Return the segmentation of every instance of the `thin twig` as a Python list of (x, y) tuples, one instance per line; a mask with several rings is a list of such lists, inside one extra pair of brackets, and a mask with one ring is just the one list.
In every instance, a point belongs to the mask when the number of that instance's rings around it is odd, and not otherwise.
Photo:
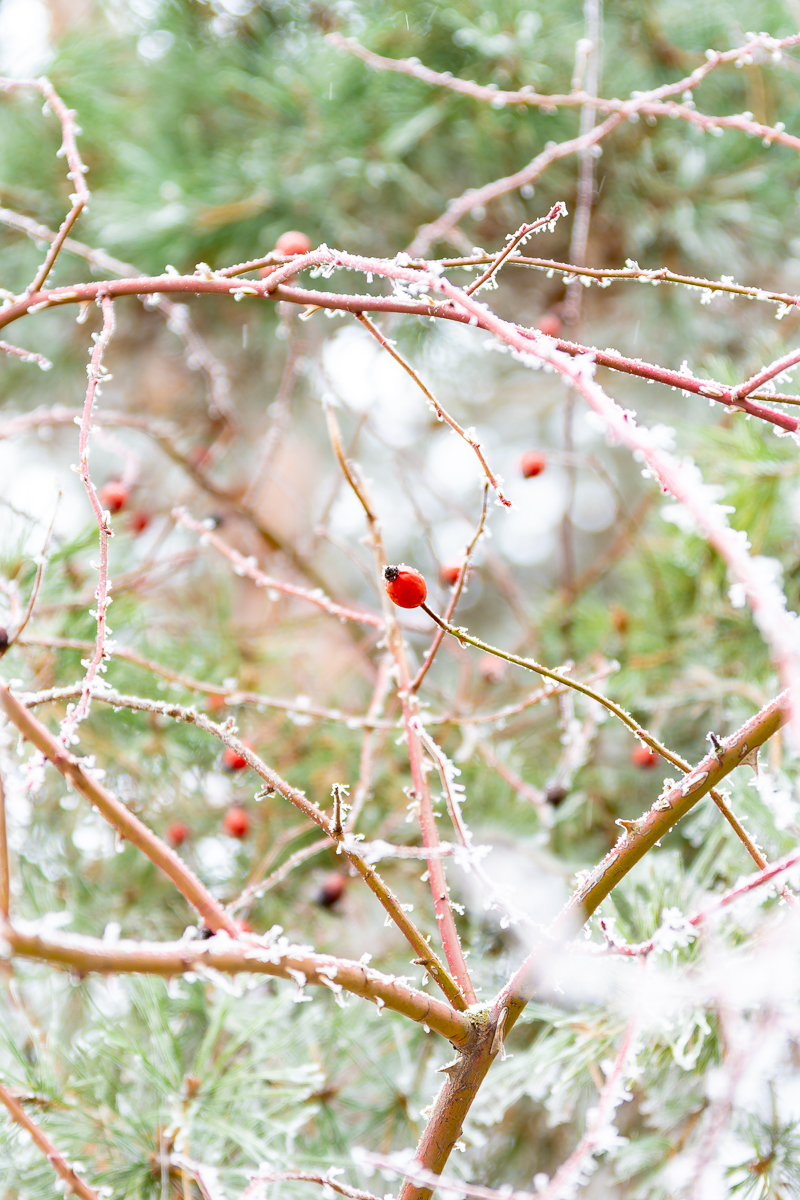
[[(457, 1007), (465, 1007), (475, 1002), (475, 995), (460, 942), (451, 905), (444, 867), (439, 853), (440, 845), (427, 778), (418, 726), (419, 714), (417, 698), (410, 690), (410, 674), (401, 632), (385, 590), (381, 586), (388, 645), (394, 660), (406, 734), (413, 789), (413, 800), (418, 806), (419, 823), (424, 846), (434, 852), (428, 860), (428, 871), (435, 913), (446, 958), (451, 974), (445, 982), (449, 989), (451, 981), (455, 987), (455, 995), (446, 994)], [(361, 504), (367, 519), (377, 572), (382, 582), (387, 561), (382, 539), (381, 527), (370, 498), (355, 466), (345, 459), (338, 422), (330, 405), (325, 405), (325, 411), (331, 445), (342, 472)]]
[(531, 223), (525, 223), (513, 234), (508, 237), (506, 246), (501, 253), (496, 256), (487, 269), (479, 278), (471, 283), (465, 290), (468, 295), (474, 294), (495, 278), (500, 268), (509, 258), (515, 250), (527, 240), (529, 236), (541, 229), (549, 226), (551, 231), (557, 219), (561, 216), (566, 214), (566, 206), (559, 200), (546, 216), (538, 219)]
[(115, 796), (90, 774), (77, 757), (68, 751), (11, 693), (6, 686), (0, 683), (0, 705), (8, 718), (18, 729), (100, 813), (120, 835), (143, 852), (175, 885), (213, 931), (224, 930), (234, 938), (238, 935), (237, 927), (222, 907), (178, 855), (149, 829)]
[(64, 1183), (68, 1189), (83, 1200), (100, 1200), (100, 1193), (85, 1182), (58, 1150), (39, 1125), (31, 1119), (9, 1090), (0, 1082), (0, 1100), (16, 1124), (26, 1131), (39, 1150), (44, 1154), (56, 1173)]
[(95, 593), (97, 634), (93, 657), (88, 661), (80, 701), (72, 712), (68, 711), (62, 729), (62, 738), (66, 744), (75, 739), (77, 726), (88, 715), (91, 691), (106, 656), (105, 644), (110, 585), (108, 577), (108, 546), (111, 530), (90, 475), (88, 463), (92, 411), (100, 382), (107, 376), (102, 362), (104, 352), (113, 335), (115, 327), (114, 303), (104, 294), (100, 300), (104, 319), (100, 336), (95, 335), (95, 344), (88, 369), (89, 379), (79, 435), (79, 472), (98, 525), (100, 554), (98, 586)]
[[(472, 554), (484, 530), (487, 513), (488, 493), (488, 487), (484, 486), (481, 515), (474, 535), (464, 552), (464, 558), (460, 567), (457, 579), (452, 589), (445, 612), (445, 619), (450, 621), (462, 592), (469, 570)], [(416, 675), (409, 685), (409, 691), (413, 693), (417, 692), (435, 657), (444, 635), (444, 630), (438, 629), (421, 665)]]
[(6, 817), (5, 790), (3, 776), (0, 772), (0, 915), (7, 919), (10, 911), (10, 874), (8, 848)]
[(494, 490), (501, 504), (511, 508), (511, 501), (504, 495), (498, 479), (486, 460), (481, 444), (469, 430), (465, 430), (438, 402), (414, 369), (399, 352), (389, 339), (384, 336), (364, 313), (356, 313), (357, 319), (375, 338), (378, 342), (410, 376), (418, 386), (432, 406), (438, 418), (448, 424), (453, 431), (466, 442), (474, 452), (488, 481)]

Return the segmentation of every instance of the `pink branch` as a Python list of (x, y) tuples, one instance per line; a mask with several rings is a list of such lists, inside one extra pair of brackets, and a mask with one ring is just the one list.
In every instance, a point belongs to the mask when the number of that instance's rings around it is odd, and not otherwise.
[(428, 853), (427, 866), (434, 908), (446, 961), (468, 1005), (476, 1003), (476, 996), (466, 965), (452, 909), (433, 807), (423, 761), (420, 717), (412, 709), (416, 703), (410, 692), (410, 681), (406, 677), (400, 694), (407, 737), (411, 775), (423, 844)]
[(597, 1107), (590, 1111), (591, 1121), (579, 1144), (558, 1170), (550, 1182), (537, 1196), (537, 1200), (557, 1200), (574, 1194), (572, 1189), (585, 1161), (596, 1149), (606, 1133), (611, 1115), (622, 1102), (630, 1097), (624, 1086), (624, 1075), (630, 1072), (633, 1042), (638, 1022), (635, 1016), (629, 1023), (606, 1083), (600, 1095)]
[(319, 589), (313, 591), (278, 580), (260, 570), (252, 560), (242, 555), (215, 535), (202, 523), (190, 517), (184, 508), (175, 508), (172, 514), (177, 523), (199, 534), (203, 541), (210, 544), (231, 563), (238, 574), (247, 576), (260, 587), (274, 590), (306, 601), (343, 620), (352, 620), (381, 629), (385, 627), (384, 619), (377, 614), (347, 608), (334, 602)]
[(115, 330), (114, 302), (104, 294), (101, 298), (103, 321), (102, 332), (95, 336), (95, 344), (87, 371), (89, 378), (79, 436), (79, 472), (97, 521), (99, 532), (100, 557), (98, 586), (95, 593), (97, 632), (94, 654), (88, 664), (83, 683), (81, 697), (76, 708), (68, 712), (62, 728), (63, 743), (75, 742), (77, 725), (88, 715), (92, 687), (106, 657), (105, 641), (107, 632), (107, 610), (110, 602), (108, 572), (108, 542), (111, 532), (90, 475), (88, 464), (91, 417), (95, 399), (99, 392), (99, 383), (107, 377), (102, 364), (103, 355)]
[(746, 381), (734, 388), (731, 393), (731, 403), (737, 403), (744, 398), (783, 371), (800, 363), (800, 350), (793, 350), (762, 369)]
[[(444, 73), (434, 71), (412, 59), (393, 59), (374, 54), (355, 40), (335, 32), (328, 35), (327, 42), (335, 48), (347, 51), (375, 69), (407, 75), (431, 86), (439, 86), (490, 104), (494, 107), (525, 106), (553, 109), (560, 107), (581, 107), (588, 104), (608, 112), (612, 106), (621, 107), (625, 102), (616, 99), (606, 100), (579, 89), (563, 94), (539, 94), (528, 85), (517, 91), (505, 91), (492, 84), (485, 86)], [(777, 39), (768, 34), (761, 34), (744, 45), (725, 52), (707, 51), (707, 61), (681, 80), (647, 92), (648, 99), (659, 101), (695, 88), (718, 66), (732, 62), (741, 65), (752, 61), (753, 55), (762, 50), (775, 54), (800, 44), (800, 34)]]
[(74, 192), (70, 198), (73, 206), (63, 222), (51, 245), (44, 262), (25, 291), (25, 297), (37, 292), (46, 279), (72, 228), (83, 210), (87, 206), (90, 196), (84, 177), (87, 170), (80, 157), (76, 141), (77, 127), (75, 121), (76, 113), (67, 107), (46, 76), (35, 80), (15, 80), (2, 77), (0, 81), (0, 90), (13, 91), (25, 88), (33, 88), (40, 91), (61, 123), (62, 131), (62, 146), (60, 152), (66, 158), (69, 169), (67, 177), (74, 184)]
[(584, 154), (618, 125), (621, 119), (635, 117), (640, 111), (646, 115), (678, 117), (705, 130), (735, 128), (747, 134), (800, 149), (800, 140), (784, 132), (782, 128), (765, 126), (753, 121), (751, 114), (723, 117), (711, 117), (698, 113), (688, 105), (675, 103), (667, 98), (693, 90), (717, 67), (732, 62), (741, 65), (751, 62), (758, 51), (769, 51), (773, 56), (800, 43), (800, 34), (778, 39), (763, 33), (743, 46), (724, 52), (706, 51), (706, 62), (684, 79), (644, 93), (633, 93), (628, 101), (600, 99), (589, 91), (575, 89), (566, 95), (543, 95), (527, 87), (515, 92), (500, 91), (496, 86), (481, 87), (475, 83), (432, 71), (413, 61), (388, 59), (371, 53), (352, 40), (334, 32), (327, 37), (330, 44), (353, 54), (375, 68), (409, 75), (431, 85), (444, 87), (500, 107), (508, 105), (539, 107), (551, 112), (562, 106), (580, 106), (585, 110), (593, 108), (612, 117), (591, 133), (584, 127), (582, 136), (552, 147), (541, 154), (523, 170), (479, 189), (470, 190), (449, 204), (447, 212), (435, 222), (421, 227), (410, 249), (411, 254), (424, 254), (432, 242), (444, 238), (469, 211), (536, 179), (553, 162), (572, 153)]
[(0, 1083), (0, 1101), (6, 1107), (12, 1118), (21, 1128), (27, 1131), (35, 1145), (46, 1157), (56, 1173), (66, 1185), (67, 1189), (84, 1200), (100, 1200), (99, 1193), (85, 1182), (57, 1149), (38, 1124), (30, 1118), (16, 1099), (4, 1086)]
[(16, 357), (26, 362), (36, 362), (42, 370), (46, 371), (52, 369), (52, 362), (43, 355), (35, 352), (25, 350), (24, 348), (8, 343), (4, 341), (0, 341), (0, 352), (12, 357)]

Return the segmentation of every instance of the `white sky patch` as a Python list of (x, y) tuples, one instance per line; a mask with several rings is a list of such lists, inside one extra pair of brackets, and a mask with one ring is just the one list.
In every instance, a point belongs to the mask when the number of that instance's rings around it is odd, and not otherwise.
[(49, 41), (49, 15), (44, 0), (3, 0), (0, 4), (0, 73), (15, 78), (36, 77), (46, 69), (52, 57)]

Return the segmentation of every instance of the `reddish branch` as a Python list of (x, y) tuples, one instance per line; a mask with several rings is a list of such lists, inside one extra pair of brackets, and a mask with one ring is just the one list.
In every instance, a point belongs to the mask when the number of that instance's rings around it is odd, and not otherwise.
[[(0, 329), (34, 309), (95, 301), (99, 293), (115, 297), (168, 293), (235, 295), (243, 284), (221, 278), (207, 279), (196, 276), (170, 276), (89, 283), (54, 289), (11, 304), (0, 310)], [(552, 344), (572, 356), (591, 355), (599, 365), (731, 405), (791, 432), (798, 432), (800, 420), (748, 398), (736, 400), (736, 387), (714, 381), (698, 379), (674, 370), (627, 357), (614, 350), (602, 350), (560, 339)], [(354, 314), (390, 312), (449, 320), (486, 329), (487, 323), (479, 315), (475, 320), (449, 303), (433, 303), (403, 298), (322, 292), (273, 282), (269, 280), (248, 283), (248, 295)], [(219, 498), (238, 508), (235, 499), (195, 468), (190, 471), (200, 484)], [(360, 258), (361, 269), (366, 273), (388, 274), (388, 260)], [(303, 257), (308, 266), (317, 261), (343, 260), (345, 255), (328, 250)], [(271, 531), (262, 531), (270, 544), (291, 554)], [(537, 331), (514, 325), (519, 334), (532, 340), (539, 338)], [(291, 263), (284, 268), (288, 277), (299, 268)], [(298, 563), (301, 570), (308, 571), (308, 564)], [(178, 455), (179, 460), (186, 466), (185, 456)]]
[(14, 1122), (27, 1132), (36, 1146), (47, 1158), (54, 1170), (68, 1190), (84, 1200), (100, 1200), (100, 1194), (83, 1180), (50, 1140), (38, 1124), (29, 1117), (17, 1100), (7, 1088), (0, 1084), (0, 1101), (5, 1106)]
[(96, 338), (88, 369), (89, 379), (80, 430), (79, 445), (79, 472), (98, 525), (100, 554), (98, 586), (95, 593), (97, 634), (94, 652), (88, 663), (80, 700), (75, 712), (68, 716), (62, 732), (67, 743), (78, 724), (88, 713), (91, 691), (106, 656), (105, 643), (110, 584), (108, 577), (108, 541), (112, 533), (89, 472), (89, 437), (93, 407), (100, 383), (106, 375), (102, 362), (104, 352), (115, 330), (114, 304), (107, 296), (101, 296), (103, 319), (102, 331)]
[(70, 232), (89, 200), (89, 192), (84, 178), (87, 168), (81, 160), (76, 143), (77, 126), (75, 121), (76, 113), (68, 108), (46, 77), (34, 80), (0, 78), (0, 90), (13, 91), (24, 89), (37, 89), (60, 121), (62, 129), (62, 152), (68, 164), (68, 176), (75, 189), (71, 197), (72, 207), (54, 238), (44, 261), (26, 290), (26, 296), (36, 293), (43, 285)]
[(115, 796), (92, 776), (76, 756), (67, 750), (11, 693), (6, 686), (0, 683), (0, 706), (12, 723), (101, 814), (121, 836), (142, 851), (173, 883), (200, 915), (212, 931), (225, 930), (232, 938), (238, 935), (237, 926), (211, 894), (177, 854), (149, 829)]
[(670, 97), (691, 92), (716, 68), (730, 62), (744, 66), (759, 50), (777, 54), (800, 43), (800, 34), (778, 40), (764, 33), (742, 46), (726, 52), (707, 51), (705, 62), (683, 79), (646, 92), (634, 92), (629, 100), (604, 99), (580, 88), (562, 96), (539, 94), (528, 87), (512, 92), (501, 91), (492, 85), (483, 88), (473, 82), (431, 71), (415, 61), (389, 59), (371, 53), (353, 40), (334, 32), (328, 38), (330, 44), (354, 54), (375, 68), (409, 75), (428, 84), (453, 90), (496, 106), (538, 107), (552, 113), (562, 106), (596, 108), (600, 114), (613, 114), (602, 124), (566, 142), (552, 144), (521, 171), (477, 189), (471, 189), (449, 203), (447, 212), (437, 220), (420, 228), (410, 250), (411, 254), (425, 254), (431, 244), (446, 237), (468, 213), (517, 188), (534, 182), (553, 161), (575, 154), (586, 154), (625, 119), (637, 119), (640, 113), (650, 117), (668, 116), (682, 119), (706, 131), (734, 128), (750, 136), (757, 136), (770, 143), (775, 141), (799, 151), (800, 139), (785, 133), (782, 127), (770, 127), (754, 121), (751, 114), (716, 117), (699, 113), (688, 103), (677, 103)]

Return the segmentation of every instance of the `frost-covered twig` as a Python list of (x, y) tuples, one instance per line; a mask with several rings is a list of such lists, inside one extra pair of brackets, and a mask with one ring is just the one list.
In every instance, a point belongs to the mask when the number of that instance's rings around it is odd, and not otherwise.
[(625, 1079), (636, 1073), (634, 1042), (638, 1021), (636, 1014), (629, 1023), (596, 1105), (587, 1113), (587, 1129), (574, 1151), (558, 1169), (548, 1184), (538, 1191), (536, 1200), (565, 1200), (575, 1195), (575, 1185), (585, 1181), (586, 1161), (592, 1155), (619, 1144), (619, 1136), (611, 1121), (615, 1109), (622, 1103), (631, 1099), (632, 1095), (625, 1086)]
[(40, 933), (37, 928), (0, 921), (0, 932), (15, 954), (81, 973), (125, 974), (134, 973), (172, 977), (206, 970), (232, 974), (260, 974), (293, 980), (299, 986), (323, 986), (334, 992), (342, 989), (403, 1014), (459, 1045), (468, 1041), (473, 1030), (470, 1020), (443, 1000), (413, 988), (406, 979), (369, 968), (365, 963), (312, 952), (310, 948), (291, 944), (277, 927), (266, 935), (240, 934), (237, 940), (223, 936), (166, 943), (156, 943), (121, 940), (113, 943), (97, 938), (63, 934), (57, 938)]
[(74, 710), (69, 710), (62, 726), (62, 739), (65, 744), (75, 743), (77, 726), (88, 714), (92, 687), (99, 675), (106, 657), (107, 610), (111, 601), (109, 595), (111, 586), (108, 576), (108, 542), (111, 535), (107, 514), (103, 509), (89, 472), (89, 438), (94, 402), (100, 391), (99, 384), (109, 377), (103, 366), (103, 355), (114, 332), (115, 326), (114, 303), (109, 297), (102, 295), (100, 300), (103, 316), (102, 330), (99, 335), (93, 335), (95, 342), (87, 372), (89, 377), (79, 436), (79, 472), (98, 525), (100, 558), (98, 567), (99, 577), (95, 595), (97, 632), (94, 653), (87, 663), (81, 697)]
[[(464, 551), (463, 559), (459, 567), (458, 576), (452, 588), (445, 613), (445, 618), (449, 621), (452, 617), (463, 590), (467, 577), (473, 552), (484, 531), (487, 515), (488, 485), (484, 484), (484, 488), (481, 514), (474, 534)], [(435, 657), (444, 635), (444, 631), (437, 628), (435, 635), (419, 669), (409, 686), (410, 692), (417, 692)]]
[(15, 357), (26, 362), (34, 362), (38, 364), (41, 369), (46, 371), (52, 368), (53, 363), (42, 354), (26, 350), (23, 348), (0, 340), (0, 352), (10, 357)]
[[(457, 1008), (465, 1008), (476, 999), (455, 923), (444, 868), (439, 851), (440, 845), (423, 756), (418, 727), (418, 698), (411, 690), (411, 678), (402, 635), (393, 606), (381, 586), (381, 595), (386, 626), (386, 640), (393, 659), (407, 741), (412, 787), (410, 798), (416, 807), (423, 844), (434, 852), (428, 860), (428, 871), (435, 914), (449, 971), (436, 980)], [(379, 520), (357, 466), (346, 458), (337, 419), (330, 405), (325, 405), (325, 414), (332, 449), (344, 477), (364, 510), (377, 574), (382, 583), (387, 560)]]
[(76, 139), (78, 129), (75, 119), (77, 114), (68, 108), (46, 77), (35, 79), (19, 79), (0, 78), (0, 91), (13, 91), (24, 88), (34, 88), (40, 92), (60, 122), (62, 130), (62, 144), (59, 154), (65, 156), (69, 170), (67, 176), (75, 187), (70, 199), (73, 205), (53, 240), (44, 262), (37, 271), (33, 279), (24, 292), (25, 298), (35, 294), (44, 283), (70, 231), (88, 203), (90, 197), (84, 176), (88, 168), (83, 164), (78, 151)]
[(206, 523), (193, 519), (184, 508), (175, 508), (172, 514), (177, 523), (199, 534), (202, 542), (211, 545), (230, 562), (237, 574), (247, 576), (260, 587), (304, 600), (343, 620), (351, 620), (383, 629), (384, 621), (378, 614), (351, 609), (335, 603), (319, 589), (312, 591), (277, 579), (260, 570), (253, 559), (245, 557), (213, 533)]
[(24, 737), (36, 747), (89, 803), (93, 805), (120, 835), (143, 852), (175, 885), (213, 931), (224, 930), (234, 938), (238, 933), (237, 927), (218, 902), (178, 855), (155, 834), (112, 793), (58, 740), (11, 693), (5, 685), (0, 682), (0, 704), (6, 716)]
[(259, 1196), (267, 1194), (262, 1190), (265, 1185), (272, 1182), (295, 1181), (314, 1183), (323, 1186), (325, 1196), (335, 1193), (348, 1198), (348, 1200), (381, 1200), (374, 1194), (340, 1182), (336, 1178), (334, 1172), (329, 1171), (324, 1175), (299, 1170), (277, 1171), (261, 1169), (257, 1175), (252, 1176), (251, 1183), (242, 1195), (241, 1200), (256, 1200)]
[(393, 60), (373, 54), (353, 39), (334, 33), (328, 36), (329, 43), (353, 54), (377, 69), (395, 71), (490, 103), (495, 107), (525, 105), (553, 111), (562, 106), (590, 106), (602, 113), (611, 114), (603, 124), (576, 138), (560, 143), (554, 143), (523, 170), (480, 188), (469, 190), (449, 204), (446, 213), (435, 221), (420, 228), (409, 252), (413, 255), (425, 254), (432, 243), (447, 236), (467, 213), (510, 191), (531, 183), (554, 161), (574, 153), (587, 153), (624, 119), (635, 119), (640, 112), (648, 116), (675, 116), (705, 130), (737, 129), (749, 135), (800, 149), (800, 141), (777, 126), (766, 126), (754, 121), (750, 113), (724, 117), (705, 116), (686, 103), (677, 103), (669, 98), (691, 92), (716, 68), (727, 63), (746, 64), (760, 51), (779, 56), (781, 51), (800, 44), (800, 34), (779, 39), (763, 33), (741, 46), (725, 52), (707, 50), (705, 63), (683, 79), (646, 92), (634, 92), (628, 100), (598, 98), (589, 91), (576, 89), (565, 95), (537, 94), (528, 86), (516, 92), (505, 92), (492, 85), (481, 87), (474, 82), (431, 71), (414, 60)]
[(357, 319), (390, 355), (409, 375), (415, 382), (431, 405), (438, 419), (445, 422), (474, 451), (483, 472), (501, 504), (511, 508), (511, 503), (503, 493), (499, 480), (487, 461), (480, 442), (475, 438), (473, 430), (465, 430), (439, 403), (416, 371), (399, 352), (391, 341), (383, 335), (364, 313), (357, 313)]
[[(164, 317), (171, 332), (182, 340), (186, 349), (187, 365), (192, 369), (200, 368), (206, 376), (209, 390), (209, 414), (213, 417), (217, 411), (232, 429), (239, 429), (238, 415), (230, 397), (230, 384), (225, 366), (210, 350), (192, 322), (187, 307), (160, 295), (153, 295), (147, 302), (147, 307), (158, 310)], [(62, 248), (84, 259), (97, 269), (122, 278), (136, 277), (142, 275), (135, 267), (115, 258), (101, 249), (95, 249), (68, 237), (62, 242)], [(4, 208), (0, 208), (0, 223), (22, 230), (34, 239), (54, 243), (59, 235), (33, 219)]]
[(83, 1200), (100, 1200), (100, 1195), (94, 1188), (87, 1184), (58, 1150), (39, 1125), (31, 1119), (10, 1091), (0, 1082), (0, 1102), (5, 1106), (14, 1122), (25, 1130), (39, 1150), (43, 1153), (62, 1182), (62, 1187), (72, 1192)]

